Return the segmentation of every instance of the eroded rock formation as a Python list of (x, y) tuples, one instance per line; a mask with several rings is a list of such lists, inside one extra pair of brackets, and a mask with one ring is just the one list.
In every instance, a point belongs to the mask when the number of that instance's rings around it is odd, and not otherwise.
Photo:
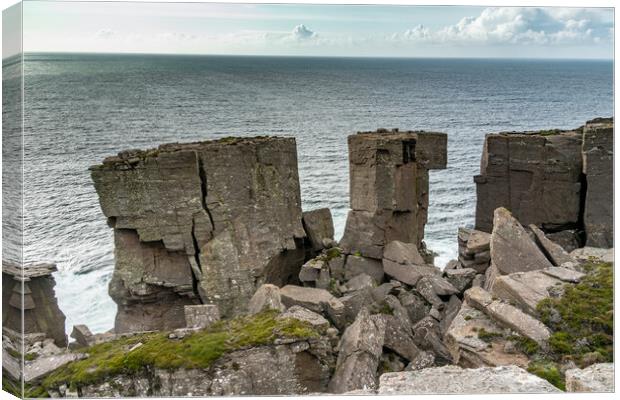
[(294, 138), (257, 137), (245, 139), (233, 138), (189, 144), (171, 144), (147, 151), (125, 151), (90, 169), (103, 212), (114, 229), (116, 265), (109, 292), (118, 305), (116, 331), (131, 331), (184, 327), (183, 306), (200, 303), (216, 303), (224, 317), (245, 311), (250, 298), (262, 283), (271, 283), (281, 286), (296, 277), (305, 256), (296, 148)]
[(428, 170), (446, 168), (447, 156), (447, 136), (441, 133), (406, 131), (400, 132), (396, 129), (389, 131), (381, 129), (375, 132), (362, 132), (348, 137), (350, 176), (350, 200), (351, 210), (348, 216), (345, 231), (340, 244), (347, 254), (358, 253), (362, 256), (377, 259), (382, 259), (384, 246), (394, 240), (411, 243), (421, 248), (424, 236), (424, 227), (427, 221), (428, 197)]
[(594, 247), (611, 247), (613, 243), (612, 223), (613, 219), (612, 201), (613, 145), (613, 118), (597, 118), (576, 129), (564, 131), (560, 130), (521, 132), (508, 132), (486, 135), (481, 161), (480, 174), (474, 177), (477, 189), (476, 229), (490, 233), (493, 226), (493, 211), (499, 207), (506, 207), (524, 225), (535, 224), (549, 234), (561, 232), (568, 251), (572, 250), (575, 233), (585, 231), (585, 236), (576, 240)]
[(58, 347), (67, 347), (67, 338), (65, 332), (65, 316), (58, 305), (54, 290), (55, 282), (52, 273), (56, 271), (56, 265), (44, 263), (36, 264), (27, 264), (22, 267), (5, 261), (2, 266), (3, 280), (3, 286), (2, 290), (3, 296), (3, 328), (9, 329), (16, 335), (41, 334), (45, 337), (52, 339)]

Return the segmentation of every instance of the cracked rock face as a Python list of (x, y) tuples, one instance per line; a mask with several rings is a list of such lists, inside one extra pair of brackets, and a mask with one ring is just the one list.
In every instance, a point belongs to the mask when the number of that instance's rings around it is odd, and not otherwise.
[(105, 159), (101, 165), (91, 167), (91, 173), (103, 212), (115, 232), (116, 250), (116, 266), (109, 292), (119, 306), (116, 327), (117, 331), (181, 327), (183, 314), (168, 310), (199, 303), (213, 303), (218, 305), (222, 316), (227, 317), (245, 311), (250, 297), (262, 283), (272, 283), (280, 286), (295, 278), (304, 259), (302, 215), (295, 140), (291, 138), (258, 137), (245, 139), (235, 138), (187, 144), (170, 144), (148, 151), (133, 150)]
[(412, 243), (421, 249), (427, 217), (429, 185), (428, 170), (446, 168), (447, 144), (447, 136), (441, 133), (405, 131), (405, 132), (380, 130), (376, 132), (362, 132), (348, 137), (350, 177), (350, 196), (351, 210), (348, 216), (344, 234), (340, 244), (346, 254), (355, 254), (376, 259), (382, 259), (384, 247), (393, 240)]

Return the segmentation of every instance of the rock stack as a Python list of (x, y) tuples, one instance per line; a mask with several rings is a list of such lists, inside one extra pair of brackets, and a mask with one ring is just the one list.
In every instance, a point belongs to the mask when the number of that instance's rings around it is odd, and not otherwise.
[[(197, 143), (163, 145), (156, 149), (145, 151), (126, 151), (104, 160), (103, 164), (90, 168), (103, 212), (114, 229), (116, 266), (109, 290), (118, 307), (115, 328), (119, 332), (177, 328), (185, 325), (183, 309), (185, 305), (204, 303), (218, 305), (223, 317), (239, 314), (246, 310), (248, 300), (262, 283), (273, 283), (280, 286), (296, 278), (305, 257), (305, 249), (295, 142), (294, 138), (257, 137), (253, 138), (230, 138)], [(307, 223), (311, 229), (315, 229), (309, 217)]]
[[(482, 155), (480, 174), (474, 177), (477, 189), (476, 221), (475, 228), (489, 233), (493, 227), (493, 211), (500, 207), (506, 207), (523, 225), (535, 224), (545, 232), (562, 236), (568, 251), (571, 242), (577, 240), (580, 245), (586, 244), (596, 247), (610, 247), (614, 244), (612, 230), (613, 212), (612, 208), (613, 118), (597, 118), (574, 130), (555, 130), (490, 134), (486, 136)], [(581, 232), (586, 232), (583, 238)]]

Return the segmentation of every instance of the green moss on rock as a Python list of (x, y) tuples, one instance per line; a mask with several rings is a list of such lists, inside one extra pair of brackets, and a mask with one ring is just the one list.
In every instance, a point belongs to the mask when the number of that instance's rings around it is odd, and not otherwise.
[(527, 371), (541, 378), (546, 380), (561, 390), (565, 391), (565, 379), (563, 375), (558, 368), (556, 363), (551, 361), (543, 360), (541, 361), (536, 361), (529, 364)]
[(126, 373), (137, 373), (148, 367), (167, 369), (188, 368), (186, 369), (207, 368), (226, 353), (247, 347), (271, 344), (277, 338), (311, 338), (319, 335), (308, 323), (292, 319), (276, 319), (278, 312), (271, 310), (249, 317), (241, 317), (218, 323), (208, 329), (193, 333), (182, 339), (169, 339), (166, 332), (137, 335), (95, 345), (87, 349), (88, 358), (71, 363), (48, 376), (43, 382), (43, 388), (53, 388), (65, 383), (71, 386), (82, 385), (99, 382), (110, 376)]

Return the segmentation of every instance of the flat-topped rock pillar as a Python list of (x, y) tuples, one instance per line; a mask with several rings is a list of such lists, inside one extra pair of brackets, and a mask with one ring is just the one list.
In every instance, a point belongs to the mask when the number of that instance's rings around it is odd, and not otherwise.
[(381, 129), (375, 132), (362, 132), (348, 137), (350, 178), (350, 209), (344, 235), (340, 244), (347, 253), (354, 254), (358, 253), (365, 257), (382, 259), (384, 245), (396, 239), (406, 243), (414, 243), (421, 248), (424, 235), (424, 227), (427, 220), (428, 198), (428, 170), (446, 168), (447, 158), (447, 135), (443, 133), (388, 130)]
[(163, 145), (156, 149), (125, 151), (90, 169), (103, 212), (115, 232), (115, 269), (109, 291), (118, 306), (116, 331), (129, 331), (178, 328), (185, 326), (184, 306), (203, 303), (217, 305), (224, 318), (246, 311), (248, 301), (261, 284), (272, 283), (281, 286), (297, 276), (304, 259), (302, 215), (295, 138), (255, 137), (251, 138), (230, 138), (196, 143)]

